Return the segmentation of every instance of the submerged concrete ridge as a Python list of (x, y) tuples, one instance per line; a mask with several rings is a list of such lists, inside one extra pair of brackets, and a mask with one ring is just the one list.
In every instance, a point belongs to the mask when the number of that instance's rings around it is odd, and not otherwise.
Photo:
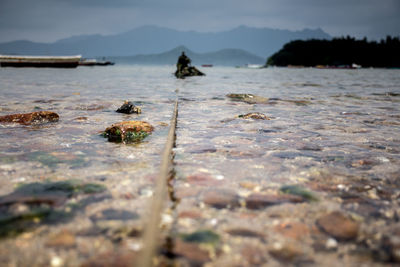
[(143, 250), (137, 266), (134, 263), (132, 266), (136, 266), (148, 267), (153, 266), (153, 259), (155, 255), (157, 244), (157, 238), (159, 237), (160, 229), (161, 215), (167, 195), (168, 180), (172, 169), (172, 150), (175, 144), (176, 136), (175, 130), (176, 130), (178, 111), (178, 100), (176, 100), (168, 134), (162, 157), (161, 165), (159, 175), (156, 184), (155, 193), (151, 203), (150, 209), (151, 213), (146, 223), (143, 239)]

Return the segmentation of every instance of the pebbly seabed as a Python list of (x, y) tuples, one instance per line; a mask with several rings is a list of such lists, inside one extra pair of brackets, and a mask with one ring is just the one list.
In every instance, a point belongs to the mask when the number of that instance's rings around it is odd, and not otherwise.
[[(283, 68), (259, 69), (209, 68), (206, 76), (177, 80), (173, 75), (174, 67), (113, 66), (108, 68), (46, 69), (0, 69), (0, 116), (45, 111), (59, 114), (59, 121), (39, 124), (0, 124), (0, 260), (4, 266), (130, 266), (139, 256), (143, 246), (141, 235), (149, 213), (148, 207), (152, 197), (175, 99), (179, 100), (176, 145), (174, 149), (174, 178), (169, 182), (170, 196), (166, 201), (157, 265), (198, 266), (276, 266), (299, 265), (332, 266), (385, 266), (400, 262), (399, 186), (400, 172), (400, 70), (371, 69), (349, 70), (289, 69)], [(125, 121), (145, 121), (154, 127), (153, 132), (139, 143), (108, 142), (101, 134), (108, 126)], [(115, 112), (125, 101), (130, 101), (141, 108), (141, 114), (123, 114)]]

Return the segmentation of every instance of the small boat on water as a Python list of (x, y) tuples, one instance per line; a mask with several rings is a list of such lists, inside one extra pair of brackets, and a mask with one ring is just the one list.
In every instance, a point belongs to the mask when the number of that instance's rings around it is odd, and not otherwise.
[(79, 66), (102, 66), (113, 65), (116, 63), (109, 61), (99, 61), (95, 59), (84, 59), (79, 62)]
[(14, 55), (0, 55), (0, 67), (40, 67), (63, 68), (76, 68), (81, 60), (82, 55), (68, 56), (36, 56)]
[(213, 67), (213, 64), (203, 64), (200, 66), (205, 67)]

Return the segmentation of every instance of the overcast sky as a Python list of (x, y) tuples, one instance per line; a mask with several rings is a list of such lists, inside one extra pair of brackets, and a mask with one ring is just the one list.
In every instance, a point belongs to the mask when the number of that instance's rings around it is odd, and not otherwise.
[(191, 30), (203, 32), (211, 32), (229, 30), (240, 25), (295, 30), (300, 30), (304, 28), (321, 28), (332, 36), (350, 35), (361, 38), (365, 36), (369, 39), (377, 39), (390, 35), (400, 36), (400, 0), (184, 0), (32, 0), (0, 0), (0, 42), (22, 39), (43, 42), (51, 42), (74, 35), (89, 34), (115, 34), (123, 32), (145, 25), (157, 25), (179, 30)]

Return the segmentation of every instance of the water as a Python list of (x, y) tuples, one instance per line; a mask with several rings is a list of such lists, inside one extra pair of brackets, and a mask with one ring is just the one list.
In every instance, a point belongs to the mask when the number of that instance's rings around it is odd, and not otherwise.
[[(23, 230), (34, 234), (4, 239), (0, 244), (0, 258), (12, 266), (34, 261), (38, 264), (48, 264), (56, 256), (68, 265), (77, 265), (99, 253), (121, 244), (115, 241), (116, 232), (126, 228), (141, 229), (160, 162), (160, 156), (166, 138), (175, 98), (179, 99), (178, 127), (174, 161), (176, 174), (173, 184), (174, 193), (180, 200), (173, 212), (178, 232), (189, 233), (204, 228), (211, 229), (221, 236), (223, 254), (210, 261), (216, 266), (231, 265), (236, 261), (230, 256), (243, 254), (242, 247), (249, 244), (268, 251), (271, 245), (287, 240), (276, 233), (275, 227), (285, 222), (300, 221), (310, 228), (322, 211), (339, 209), (357, 217), (363, 226), (361, 238), (368, 240), (384, 224), (388, 226), (394, 225), (398, 206), (396, 195), (400, 156), (400, 70), (366, 69), (354, 70), (286, 69), (282, 68), (260, 69), (211, 68), (204, 70), (208, 76), (178, 80), (173, 77), (174, 66), (117, 66), (108, 67), (79, 68), (70, 70), (56, 69), (24, 69), (0, 68), (0, 115), (46, 110), (54, 111), (60, 115), (60, 122), (38, 126), (0, 125), (0, 195), (4, 196), (13, 193), (17, 185), (24, 184), (76, 180), (103, 185), (106, 189), (101, 198), (95, 199), (77, 209), (72, 218), (53, 224), (43, 222)], [(245, 208), (219, 210), (203, 204), (204, 195), (210, 188), (234, 191), (243, 201), (250, 195), (256, 193), (278, 193), (280, 187), (288, 184), (301, 186), (318, 196), (319, 203), (298, 205), (288, 204), (276, 206), (262, 211), (250, 211)], [(108, 125), (125, 120), (146, 120), (156, 129), (143, 143), (126, 145), (107, 142), (100, 134)], [(46, 240), (61, 229), (66, 229), (79, 239), (72, 250), (46, 247)], [(122, 218), (99, 223), (90, 217), (106, 209), (133, 211), (139, 215), (133, 219)], [(251, 229), (265, 233), (268, 243), (228, 236), (226, 231), (238, 227)], [(312, 260), (322, 265), (332, 258), (339, 259), (338, 253), (331, 253), (327, 259), (315, 249), (316, 237), (312, 240), (301, 240)], [(268, 103), (252, 104), (232, 100), (225, 96), (231, 93), (252, 94), (268, 98)], [(114, 112), (125, 100), (131, 100), (142, 108), (142, 114), (125, 115)], [(268, 116), (270, 120), (241, 119), (237, 116), (257, 111)], [(122, 238), (130, 249), (140, 247), (140, 238), (124, 234)], [(97, 227), (107, 229), (94, 237), (80, 233)], [(360, 257), (350, 256), (338, 264), (360, 262)], [(368, 206), (359, 201), (350, 201), (348, 197), (368, 199)], [(184, 218), (180, 215), (188, 212), (201, 215)], [(84, 196), (76, 196), (66, 203), (80, 201)], [(345, 253), (353, 244), (344, 244)], [(33, 257), (39, 250), (41, 257)], [(371, 263), (371, 257), (362, 262)]]

